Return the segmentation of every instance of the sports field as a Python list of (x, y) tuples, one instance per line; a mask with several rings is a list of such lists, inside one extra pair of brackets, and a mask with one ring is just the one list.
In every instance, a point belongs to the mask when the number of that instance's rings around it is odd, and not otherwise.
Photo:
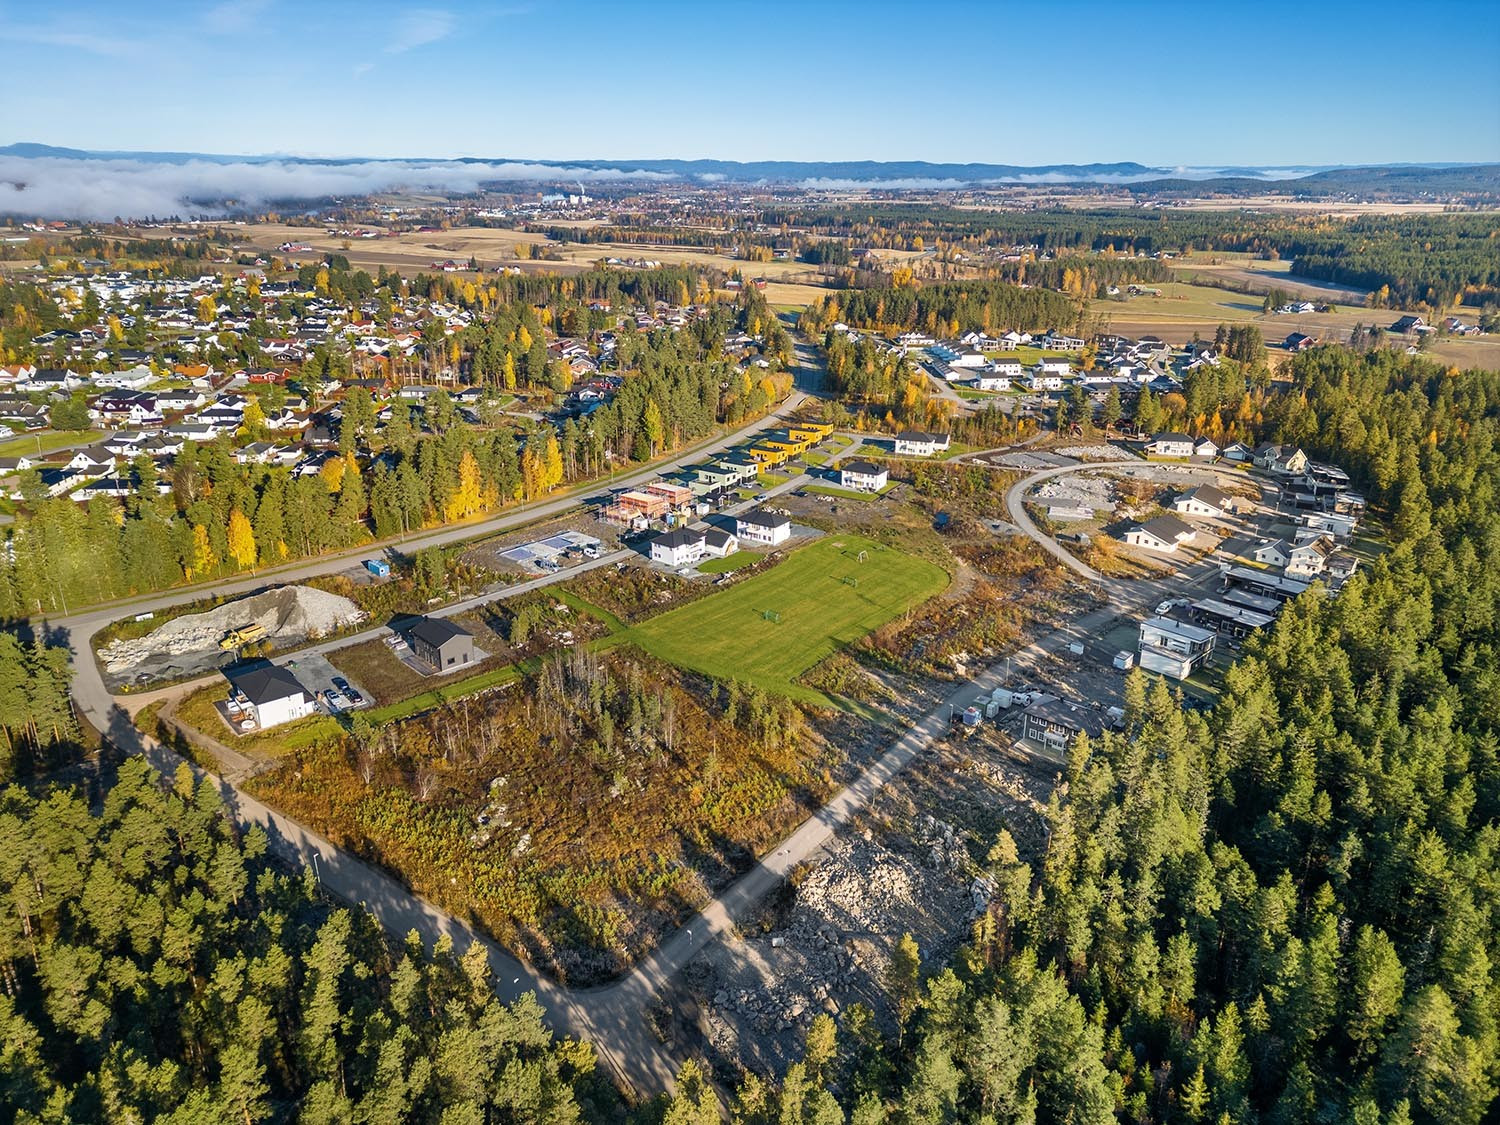
[(807, 702), (826, 703), (824, 695), (793, 681), (832, 653), (947, 587), (948, 575), (938, 566), (854, 535), (836, 534), (797, 550), (775, 567), (725, 591), (650, 619), (628, 632), (627, 640), (670, 662), (722, 679), (736, 678)]

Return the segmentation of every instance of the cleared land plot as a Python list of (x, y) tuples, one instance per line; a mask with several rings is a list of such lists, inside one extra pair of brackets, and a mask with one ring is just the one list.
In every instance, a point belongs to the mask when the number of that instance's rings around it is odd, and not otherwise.
[(823, 694), (794, 682), (810, 667), (948, 586), (948, 575), (940, 567), (851, 534), (825, 538), (797, 551), (774, 568), (714, 596), (648, 620), (628, 633), (626, 639), (670, 662), (724, 680), (736, 678), (808, 702), (828, 704)]

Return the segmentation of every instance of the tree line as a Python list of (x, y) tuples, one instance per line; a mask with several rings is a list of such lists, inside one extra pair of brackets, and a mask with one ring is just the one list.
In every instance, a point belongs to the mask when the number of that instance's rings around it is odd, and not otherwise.
[(550, 1035), (533, 996), (506, 1007), (497, 1000), (481, 945), (458, 957), (446, 937), (429, 951), (414, 934), (398, 945), (387, 939), (367, 912), (332, 905), (311, 871), (290, 872), (273, 862), (262, 830), (238, 831), (213, 786), (181, 767), (169, 786), (140, 759), (130, 759), (96, 809), (74, 790), (37, 798), (14, 786), (0, 792), (0, 1026), (8, 1047), (0, 1061), (0, 1102), (13, 1122), (90, 1121), (371, 1123), (600, 1120), (617, 1107), (614, 1092), (597, 1074), (589, 1046)]
[[(1500, 1073), (1500, 905), (1491, 878), (1500, 858), (1500, 666), (1494, 635), (1500, 603), (1500, 372), (1454, 372), (1389, 354), (1358, 356), (1329, 348), (1294, 360), (1300, 393), (1284, 396), (1261, 432), (1342, 463), (1391, 519), (1391, 550), (1359, 571), (1335, 598), (1317, 585), (1248, 643), (1208, 714), (1186, 711), (1164, 682), (1134, 672), (1126, 682), (1126, 730), (1078, 741), (1045, 813), (1047, 848), (1024, 856), (1005, 828), (996, 833), (981, 864), (997, 891), (965, 946), (948, 965), (927, 965), (909, 937), (897, 944), (884, 984), (897, 1021), (887, 1032), (859, 1005), (812, 1024), (803, 1056), (779, 1086), (749, 1077), (730, 1099), (731, 1120), (753, 1122), (1220, 1122), (1476, 1125), (1492, 1115)], [(674, 1105), (685, 1118), (715, 1101), (691, 1067)]]

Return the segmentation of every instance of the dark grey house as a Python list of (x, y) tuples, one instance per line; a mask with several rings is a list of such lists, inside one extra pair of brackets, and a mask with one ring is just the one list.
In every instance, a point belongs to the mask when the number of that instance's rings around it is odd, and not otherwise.
[(440, 672), (471, 663), (474, 659), (473, 636), (462, 628), (445, 619), (423, 617), (408, 630), (408, 638), (413, 654)]

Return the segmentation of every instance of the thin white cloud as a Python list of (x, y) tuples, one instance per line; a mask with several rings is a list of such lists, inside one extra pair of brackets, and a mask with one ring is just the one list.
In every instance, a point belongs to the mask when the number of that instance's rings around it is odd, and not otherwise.
[(340, 163), (272, 161), (166, 163), (143, 160), (0, 156), (0, 214), (98, 220), (125, 217), (209, 216), (259, 208), (273, 202), (356, 196), (402, 189), (474, 192), (487, 182), (565, 183), (669, 180), (673, 177), (657, 172), (600, 170), (531, 162), (363, 161)]
[(115, 36), (85, 32), (53, 27), (6, 26), (0, 22), (0, 41), (7, 41), (65, 48), (112, 58), (138, 54), (144, 49), (142, 44)]
[(387, 53), (400, 53), (439, 41), (450, 36), (458, 24), (453, 12), (441, 9), (415, 9), (402, 15), (395, 23), (393, 40), (386, 48)]
[(252, 30), (269, 5), (269, 0), (224, 0), (204, 13), (203, 28), (212, 34), (236, 34)]

